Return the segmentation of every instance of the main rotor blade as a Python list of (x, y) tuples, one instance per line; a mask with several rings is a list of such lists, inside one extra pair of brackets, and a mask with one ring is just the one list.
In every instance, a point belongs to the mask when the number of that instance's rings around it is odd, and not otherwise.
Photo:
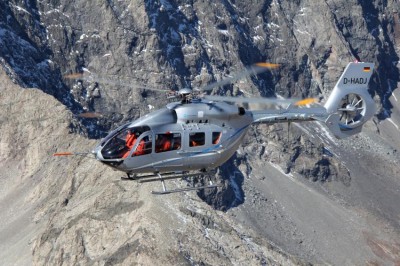
[(61, 152), (59, 153), (54, 153), (53, 156), (70, 156), (75, 155), (73, 153), (69, 152)]
[(211, 95), (209, 96), (205, 96), (202, 98), (212, 101), (222, 101), (236, 103), (247, 103), (268, 104), (293, 104), (297, 103), (300, 99), (287, 99), (267, 98), (253, 98), (237, 97), (221, 96), (217, 96)]
[(148, 87), (144, 85), (139, 85), (132, 82), (126, 81), (128, 80), (114, 80), (110, 78), (105, 78), (91, 72), (87, 71), (86, 71), (82, 73), (76, 73), (65, 75), (64, 74), (64, 78), (71, 79), (81, 79), (90, 82), (96, 82), (98, 83), (111, 85), (128, 87), (142, 89), (154, 91), (167, 92), (170, 90), (166, 89), (160, 89), (156, 88)]
[(316, 98), (305, 98), (305, 99), (297, 101), (295, 104), (297, 106), (303, 106), (315, 103), (318, 103), (318, 99)]
[(255, 65), (251, 66), (240, 72), (234, 74), (232, 77), (224, 79), (220, 81), (212, 83), (208, 85), (203, 88), (200, 88), (201, 91), (207, 91), (211, 90), (216, 87), (220, 87), (225, 85), (230, 84), (245, 77), (258, 74), (268, 70), (269, 69), (274, 69), (279, 67), (280, 65), (279, 64), (267, 63), (256, 63)]
[(84, 155), (90, 154), (92, 153), (88, 152), (74, 153), (72, 152), (61, 152), (57, 153), (54, 153), (53, 156), (67, 156), (80, 155)]
[(103, 115), (99, 113), (95, 112), (85, 112), (81, 113), (75, 116), (82, 118), (99, 118), (103, 117)]
[(246, 103), (267, 104), (293, 104), (296, 106), (303, 106), (319, 102), (316, 98), (308, 98), (300, 100), (295, 98), (288, 99), (266, 98), (249, 98), (239, 97), (219, 96), (211, 95), (209, 96), (203, 96), (203, 98), (208, 100), (215, 101), (221, 101), (237, 103)]
[(90, 152), (78, 152), (80, 153), (76, 152), (58, 152), (60, 153), (55, 153), (52, 155), (56, 157), (65, 156), (80, 156), (87, 157), (93, 159), (94, 159), (94, 157), (92, 158), (93, 157), (88, 157), (89, 154), (93, 154)]

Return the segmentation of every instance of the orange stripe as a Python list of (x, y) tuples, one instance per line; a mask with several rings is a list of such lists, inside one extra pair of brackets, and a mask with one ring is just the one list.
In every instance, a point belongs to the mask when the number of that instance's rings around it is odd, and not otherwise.
[(65, 78), (70, 79), (79, 79), (83, 77), (83, 74), (81, 73), (74, 73), (72, 74), (64, 75)]
[(294, 105), (298, 106), (302, 106), (318, 102), (319, 101), (315, 98), (307, 98), (302, 100), (301, 100), (295, 103)]
[(78, 117), (85, 118), (98, 118), (102, 117), (102, 114), (94, 112), (88, 112), (86, 113), (82, 113), (77, 115)]
[(69, 152), (62, 152), (60, 153), (54, 153), (53, 156), (66, 156), (75, 155), (73, 153)]
[(257, 63), (254, 65), (261, 67), (269, 68), (274, 69), (279, 67), (281, 65), (279, 64), (271, 63), (263, 62), (259, 62), (261, 63)]

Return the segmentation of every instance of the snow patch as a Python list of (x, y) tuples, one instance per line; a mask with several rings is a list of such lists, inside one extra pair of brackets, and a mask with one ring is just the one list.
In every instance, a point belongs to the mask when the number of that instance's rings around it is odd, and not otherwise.
[(395, 126), (397, 130), (399, 130), (399, 126), (390, 118), (387, 118), (387, 120)]
[(229, 36), (230, 36), (230, 34), (228, 30), (218, 30), (218, 32), (224, 35)]
[(298, 33), (307, 35), (312, 36), (309, 32), (300, 30), (301, 29), (297, 29), (294, 31), (300, 32)]
[(305, 16), (306, 15), (305, 12), (309, 9), (304, 7), (299, 10), (299, 14), (297, 15), (301, 16)]
[(19, 6), (15, 5), (12, 6), (19, 11), (21, 11), (27, 14), (31, 15), (30, 12), (29, 12), (25, 9)]
[(309, 130), (304, 127), (305, 126), (298, 124), (300, 123), (293, 123), (293, 125), (294, 125), (300, 129), (305, 133), (312, 138), (314, 138), (316, 137), (312, 134), (311, 134)]
[(292, 180), (295, 181), (294, 177), (292, 173), (288, 173), (288, 174), (284, 172), (284, 170), (278, 165), (274, 163), (270, 162), (269, 162), (272, 166), (284, 175), (288, 177)]
[(330, 133), (323, 125), (321, 125), (319, 121), (316, 121), (316, 125), (319, 125), (315, 128), (317, 132), (326, 137), (330, 140), (330, 142), (335, 144), (338, 145), (337, 141), (336, 140)]
[(395, 95), (393, 90), (392, 95), (396, 102), (398, 101), (396, 96)]
[[(388, 88), (387, 92), (383, 95), (383, 101), (384, 103), (390, 100), (388, 99), (393, 95), (394, 89), (392, 86), (392, 82), (395, 82), (392, 80), (388, 79), (387, 82)], [(385, 117), (390, 117), (390, 112), (384, 105), (384, 113)], [(397, 99), (396, 100), (397, 102)]]
[(280, 26), (272, 22), (268, 23), (267, 22), (267, 27), (271, 29), (276, 28), (280, 28)]
[(254, 42), (259, 41), (264, 41), (264, 38), (262, 36), (256, 35), (257, 36), (253, 36), (253, 40)]

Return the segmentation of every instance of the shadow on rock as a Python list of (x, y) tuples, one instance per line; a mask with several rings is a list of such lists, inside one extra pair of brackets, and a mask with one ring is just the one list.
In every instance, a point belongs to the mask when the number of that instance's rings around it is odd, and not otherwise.
[[(244, 192), (242, 187), (244, 181), (244, 177), (238, 167), (241, 159), (235, 156), (228, 161), (220, 167), (216, 171), (215, 175), (210, 174), (209, 177), (210, 179), (223, 186), (217, 188), (211, 189), (206, 189), (198, 191), (198, 196), (204, 201), (215, 209), (223, 211), (227, 211), (231, 208), (236, 207), (243, 203), (244, 203)], [(207, 176), (202, 182), (208, 182), (208, 177)]]

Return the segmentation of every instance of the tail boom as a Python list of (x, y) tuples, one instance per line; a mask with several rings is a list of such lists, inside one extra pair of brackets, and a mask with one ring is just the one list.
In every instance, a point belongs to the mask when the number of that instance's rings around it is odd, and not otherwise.
[[(360, 132), (363, 124), (371, 118), (375, 114), (376, 108), (373, 100), (368, 91), (368, 84), (373, 72), (374, 64), (370, 63), (349, 63), (332, 91), (327, 101), (324, 106), (305, 108), (300, 108), (304, 101), (299, 101), (300, 105), (290, 105), (288, 108), (279, 110), (263, 110), (251, 111), (253, 123), (265, 123), (270, 124), (286, 122), (292, 122), (319, 121), (324, 122), (334, 135), (338, 138), (345, 138)], [(303, 104), (313, 103), (306, 99)]]

